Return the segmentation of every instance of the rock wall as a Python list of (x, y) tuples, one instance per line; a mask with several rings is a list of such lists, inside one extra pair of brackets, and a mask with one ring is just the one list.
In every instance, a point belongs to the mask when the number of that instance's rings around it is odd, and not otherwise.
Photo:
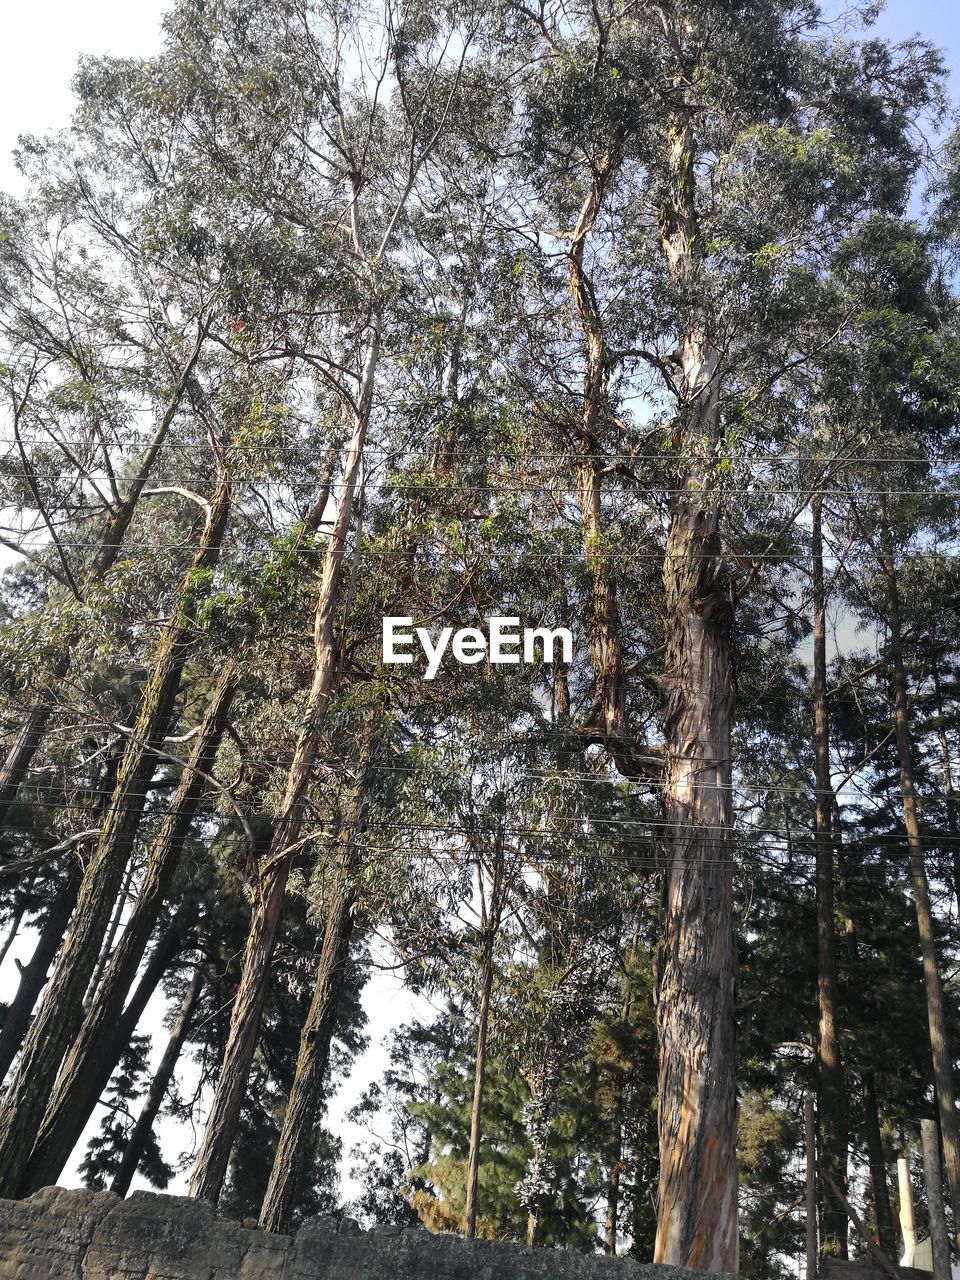
[(294, 1237), (246, 1229), (236, 1222), (218, 1218), (210, 1206), (195, 1200), (137, 1192), (123, 1201), (109, 1193), (49, 1188), (22, 1202), (0, 1201), (0, 1280), (548, 1280), (678, 1280), (696, 1273), (622, 1260), (433, 1235), (425, 1231), (382, 1228), (362, 1234), (354, 1224), (313, 1218)]

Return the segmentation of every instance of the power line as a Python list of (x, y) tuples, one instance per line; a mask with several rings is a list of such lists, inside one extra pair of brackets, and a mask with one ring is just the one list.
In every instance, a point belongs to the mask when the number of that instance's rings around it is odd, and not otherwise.
[[(539, 552), (527, 554), (519, 550), (514, 552), (489, 553), (486, 557), (489, 562), (496, 555), (513, 558), (520, 562), (558, 560), (609, 559), (661, 563), (667, 559), (690, 559), (694, 557), (683, 552), (673, 553), (580, 551), (572, 552)], [(59, 538), (55, 541), (62, 547), (83, 548), (119, 547), (125, 554), (176, 550), (195, 551), (195, 546), (186, 536), (179, 541), (168, 543), (141, 541), (136, 544), (115, 544), (96, 539), (86, 541)], [(804, 563), (807, 557), (803, 551), (796, 552), (754, 553), (744, 550), (737, 556), (726, 548), (714, 553), (699, 554), (697, 558), (706, 561), (724, 560), (733, 563), (742, 560), (750, 563), (759, 562)], [(400, 549), (395, 550), (379, 549), (375, 557), (384, 560), (400, 560), (417, 553)], [(56, 547), (53, 540), (36, 545), (27, 545), (17, 549), (17, 553), (48, 551), (55, 551)], [(245, 552), (250, 549), (244, 544), (226, 542), (225, 551), (227, 560), (231, 550)], [(848, 556), (823, 555), (823, 563), (846, 563)], [(289, 548), (307, 553), (324, 549), (302, 546)], [(936, 555), (935, 549), (925, 548), (917, 554)], [(365, 555), (371, 557), (371, 549), (367, 548)], [(764, 537), (760, 531), (753, 536)], [(434, 558), (440, 559), (444, 556), (434, 554)], [(951, 558), (959, 553), (950, 552)], [(456, 553), (465, 559), (464, 553)]]
[[(530, 781), (536, 783), (548, 782), (593, 783), (613, 788), (633, 787), (656, 791), (666, 789), (669, 783), (664, 779), (651, 777), (642, 779), (582, 772), (558, 773), (518, 769), (511, 771), (511, 783)], [(820, 792), (816, 786), (788, 786), (751, 779), (745, 779), (712, 785), (703, 789), (709, 794), (762, 792), (766, 794), (800, 795), (814, 801)], [(399, 774), (424, 782), (423, 773), (414, 765), (373, 763), (366, 767), (370, 772)], [(147, 792), (127, 792), (133, 798), (144, 800), (175, 784), (172, 780), (158, 780)], [(76, 793), (86, 798), (113, 796), (113, 789), (89, 787), (76, 783)], [(22, 783), (19, 791), (29, 790), (42, 795), (63, 780), (59, 777), (46, 786), (40, 783)], [(322, 764), (328, 767), (351, 765), (353, 760), (344, 758), (340, 760), (322, 760)], [(649, 762), (666, 764), (666, 757), (650, 756), (639, 757)], [(708, 757), (684, 756), (684, 760), (694, 763), (705, 762)], [(52, 807), (69, 807), (66, 801), (61, 805), (51, 801)], [(444, 779), (449, 780), (452, 774), (445, 770)], [(832, 795), (837, 792), (831, 787), (825, 794)], [(464, 773), (459, 776), (465, 779), (474, 775)], [(187, 769), (187, 760), (178, 761)]]
[[(576, 463), (582, 461), (650, 461), (669, 462), (672, 455), (669, 450), (654, 452), (609, 451), (583, 452), (576, 450), (544, 450), (528, 449), (515, 451), (492, 443), (488, 448), (464, 448), (453, 445), (450, 456), (453, 461), (475, 457), (503, 456), (506, 460), (555, 459)], [(773, 462), (820, 467), (890, 464), (927, 467), (960, 467), (960, 459), (942, 458), (907, 458), (894, 455), (834, 455), (828, 459), (783, 452), (730, 455), (734, 465), (762, 465)], [(102, 442), (89, 439), (63, 440), (54, 438), (20, 441), (15, 438), (0, 436), (0, 445), (12, 446), (19, 453), (20, 443), (26, 448), (62, 446), (75, 449), (92, 445), (102, 450)], [(412, 443), (393, 446), (366, 444), (362, 454), (388, 457), (417, 452), (418, 446)], [(175, 449), (204, 450), (207, 446), (202, 442), (167, 440), (160, 445), (159, 452)], [(273, 445), (243, 442), (226, 445), (226, 453), (231, 454), (270, 449)], [(108, 449), (145, 449), (151, 442), (145, 441), (109, 442)], [(318, 442), (309, 438), (281, 440), (280, 444), (315, 449)], [(326, 452), (336, 456), (345, 452), (348, 444), (325, 445)], [(442, 447), (442, 440), (435, 439), (429, 443)]]
[[(766, 488), (752, 485), (719, 485), (714, 489), (692, 491), (682, 486), (672, 487), (633, 488), (630, 494), (641, 497), (676, 497), (694, 492), (710, 498), (732, 495), (792, 497), (813, 494), (829, 497), (865, 498), (874, 497), (960, 497), (960, 493), (938, 488), (909, 489), (888, 487), (848, 489), (813, 486), (790, 487), (777, 485)], [(543, 491), (545, 485), (556, 480), (555, 476), (532, 474), (527, 478), (505, 473), (503, 478), (511, 484), (463, 484), (454, 480), (409, 481), (399, 473), (381, 478), (381, 484), (388, 486), (395, 482), (397, 492), (432, 492), (456, 494), (482, 493), (511, 494)], [(288, 492), (294, 489), (288, 482), (252, 476), (230, 475), (232, 482)], [(163, 486), (187, 485), (190, 477), (178, 476), (151, 476), (149, 484)], [(0, 479), (30, 480), (38, 478), (31, 472), (0, 471)], [(323, 480), (323, 487), (333, 491), (347, 486), (348, 482), (341, 479)], [(94, 481), (79, 475), (71, 478), (73, 483), (92, 485)], [(562, 486), (564, 492), (574, 493), (577, 485), (571, 480)], [(95, 477), (97, 481), (109, 482), (106, 477)]]
[[(440, 835), (460, 835), (492, 840), (507, 836), (531, 839), (613, 839), (625, 845), (652, 843), (659, 845), (666, 837), (664, 833), (680, 836), (714, 831), (708, 838), (719, 843), (727, 839), (760, 838), (759, 848), (770, 847), (771, 841), (786, 852), (813, 858), (815, 853), (804, 853), (804, 846), (816, 846), (816, 838), (775, 827), (763, 827), (748, 823), (734, 824), (725, 828), (708, 823), (674, 823), (652, 819), (620, 819), (599, 815), (560, 815), (553, 816), (553, 821), (560, 823), (595, 823), (597, 830), (565, 831), (540, 827), (503, 826), (476, 827), (464, 824), (418, 822), (370, 821), (364, 829), (368, 832), (379, 830), (408, 834), (418, 832)], [(908, 845), (908, 836), (897, 833), (878, 833), (871, 836), (844, 836), (844, 848), (862, 848), (873, 850), (885, 847)], [(960, 835), (926, 832), (921, 835), (922, 840), (937, 847), (960, 845)], [(63, 810), (66, 806), (52, 802), (34, 801), (23, 803), (22, 808)], [(140, 805), (119, 805), (108, 808), (111, 813), (144, 813)], [(0, 830), (16, 830), (35, 833), (35, 827), (25, 824), (5, 824)], [(611, 826), (645, 828), (641, 834), (603, 830)], [(269, 818), (274, 829), (283, 824), (277, 816), (261, 815)], [(142, 816), (163, 818), (168, 810), (163, 809)], [(86, 816), (93, 818), (107, 816), (88, 812)]]

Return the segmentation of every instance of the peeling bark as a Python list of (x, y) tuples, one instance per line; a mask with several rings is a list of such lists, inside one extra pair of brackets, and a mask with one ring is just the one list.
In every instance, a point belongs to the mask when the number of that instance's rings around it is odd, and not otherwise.
[[(660, 1179), (655, 1261), (711, 1271), (738, 1271), (735, 1052), (735, 954), (732, 918), (733, 886), (731, 723), (734, 694), (730, 655), (732, 608), (720, 543), (720, 510), (712, 471), (719, 439), (718, 360), (699, 309), (689, 301), (686, 322), (677, 347), (678, 410), (675, 437), (679, 476), (669, 504), (669, 526), (664, 555), (666, 663), (663, 679), (666, 768), (664, 792), (666, 835), (662, 937), (655, 974), (659, 1052), (659, 1123)], [(667, 159), (671, 186), (660, 212), (661, 243), (672, 281), (684, 300), (696, 296), (701, 257), (695, 190), (695, 141), (690, 123), (678, 119), (671, 128)]]

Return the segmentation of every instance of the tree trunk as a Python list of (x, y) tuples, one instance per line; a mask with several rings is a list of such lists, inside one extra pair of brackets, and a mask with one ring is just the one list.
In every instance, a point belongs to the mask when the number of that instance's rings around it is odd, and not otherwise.
[(935, 1089), (951, 1205), (955, 1222), (960, 1228), (960, 1138), (955, 1107), (952, 1060), (947, 1035), (943, 992), (938, 960), (933, 913), (918, 818), (910, 737), (909, 703), (902, 643), (902, 629), (897, 575), (886, 506), (884, 501), (881, 505), (881, 528), (882, 550), (887, 587), (887, 614), (895, 728), (901, 775), (903, 814), (909, 853), (909, 865), (920, 939)]
[(957, 904), (958, 918), (960, 918), (960, 842), (957, 838), (960, 834), (960, 821), (957, 810), (957, 800), (953, 776), (953, 767), (946, 727), (945, 706), (940, 675), (938, 655), (934, 654), (931, 665), (939, 723), (938, 732), (944, 775), (945, 798), (948, 828), (951, 837), (954, 889)]
[(50, 966), (61, 945), (77, 900), (81, 876), (79, 864), (72, 860), (69, 869), (54, 898), (41, 930), (31, 959), (22, 970), (17, 992), (6, 1013), (0, 1035), (0, 1081), (5, 1077), (23, 1041), (29, 1027), (31, 1015), (45, 983)]
[(864, 1073), (862, 1083), (864, 1107), (864, 1125), (879, 1244), (883, 1253), (890, 1258), (897, 1258), (897, 1244), (889, 1193), (874, 1075), (869, 1071)]
[(288, 1228), (298, 1193), (302, 1190), (304, 1177), (314, 1141), (316, 1120), (323, 1097), (323, 1088), (332, 1039), (341, 1002), (344, 973), (347, 965), (354, 920), (352, 912), (355, 897), (353, 858), (348, 855), (338, 869), (326, 914), (323, 940), (311, 1005), (301, 1033), (297, 1063), (271, 1171), (260, 1214), (260, 1226), (267, 1231), (282, 1231)]
[(622, 629), (612, 562), (605, 545), (602, 506), (602, 429), (609, 411), (608, 388), (609, 367), (605, 334), (592, 279), (585, 268), (584, 253), (601, 208), (605, 189), (616, 166), (615, 147), (600, 157), (596, 165), (572, 235), (568, 257), (568, 283), (583, 333), (585, 364), (583, 395), (579, 426), (577, 493), (584, 538), (584, 560), (591, 581), (588, 636), (593, 670), (594, 696), (584, 727), (607, 746), (623, 774), (632, 776), (626, 721), (626, 687)]
[(58, 1177), (85, 1124), (86, 1103), (90, 1090), (89, 1082), (102, 1049), (104, 1037), (109, 1035), (122, 1011), (177, 870), (183, 848), (225, 730), (236, 686), (237, 658), (227, 660), (164, 820), (148, 853), (145, 873), (134, 909), (103, 978), (87, 1008), (80, 1030), (67, 1053), (41, 1126), (31, 1158), (31, 1169), (43, 1170), (43, 1176), (52, 1182)]
[[(197, 340), (178, 376), (164, 412), (124, 498), (115, 508), (108, 519), (90, 570), (84, 577), (83, 594), (103, 580), (115, 563), (136, 508), (166, 435), (177, 413), (206, 335), (206, 329), (201, 327)], [(4, 823), (34, 756), (45, 735), (49, 720), (58, 705), (57, 686), (71, 668), (73, 638), (68, 636), (62, 643), (40, 696), (28, 712), (0, 770), (0, 827)]]
[[(818, 1033), (817, 1037), (819, 1164), (846, 1193), (847, 1151), (844, 1084), (838, 1037), (832, 805), (833, 797), (827, 703), (826, 608), (823, 567), (822, 498), (818, 493), (812, 503), (813, 651), (814, 735), (816, 791), (815, 817), (816, 863)], [(845, 1212), (820, 1178), (819, 1186), (820, 1256), (847, 1258), (847, 1220)]]
[[(735, 954), (732, 921), (731, 715), (734, 697), (729, 652), (732, 609), (721, 551), (713, 462), (719, 442), (717, 356), (705, 331), (702, 317), (694, 310), (678, 342), (678, 416), (675, 433), (680, 471), (670, 502), (670, 521), (664, 556), (666, 655), (664, 678), (665, 804), (666, 830), (663, 936), (657, 959), (656, 990), (659, 1055), (659, 1123), (660, 1179), (655, 1261), (711, 1271), (738, 1271), (735, 1052)], [(695, 147), (689, 124), (673, 122), (668, 159), (673, 184), (661, 210), (661, 241), (672, 280), (686, 298), (696, 294), (701, 239), (695, 209)]]
[(43, 1187), (55, 1184), (67, 1163), (140, 1020), (148, 1003), (184, 942), (183, 920), (177, 917), (158, 940), (128, 1005), (100, 1037), (96, 1053), (90, 1056), (82, 1088), (74, 1096), (75, 1110), (68, 1116), (68, 1123), (53, 1133), (45, 1130), (43, 1146), (35, 1147), (22, 1178), (22, 1195), (29, 1195)]
[(348, 450), (337, 509), (324, 558), (314, 622), (314, 674), (267, 861), (255, 891), (241, 977), (233, 1005), (230, 1026), (219, 1078), (194, 1168), (189, 1194), (216, 1202), (221, 1191), (237, 1129), (258, 1034), (269, 977), (269, 967), (280, 919), (292, 857), (301, 835), (306, 792), (312, 776), (323, 721), (333, 689), (336, 666), (335, 630), (337, 595), (360, 472), (371, 407), (374, 375), (380, 351), (380, 317), (375, 315), (366, 353), (357, 413)]
[(120, 891), (117, 896), (112, 917), (93, 973), (90, 980), (84, 1005), (88, 1006), (97, 991), (101, 978), (112, 955), (116, 938), (124, 912), (129, 902), (135, 869), (133, 862), (129, 860)]
[[(734, 1023), (735, 958), (732, 925), (732, 891), (729, 626), (711, 568), (703, 564), (705, 545), (712, 544), (719, 560), (719, 544), (699, 513), (677, 512), (668, 542), (665, 570), (669, 606), (667, 668), (672, 674), (667, 707), (668, 766), (665, 802), (669, 829), (662, 942), (657, 963), (657, 1015), (660, 1050), (659, 1093), (661, 1180), (655, 1261), (708, 1270), (738, 1270)], [(711, 597), (719, 612), (709, 616)]]
[(25, 1041), (17, 1069), (0, 1107), (0, 1195), (16, 1198), (63, 1056), (82, 1024), (84, 1000), (136, 838), (150, 781), (156, 768), (157, 755), (170, 726), (184, 668), (196, 641), (195, 611), (209, 589), (209, 572), (217, 562), (230, 505), (230, 484), (222, 472), (191, 570), (185, 576), (171, 617), (164, 628), (154, 660), (153, 669), (142, 693), (137, 719), (123, 755), (116, 782), (97, 845), (83, 877), (73, 923), (41, 1005)]
[(619, 1219), (620, 1184), (622, 1168), (622, 1137), (618, 1127), (615, 1141), (612, 1147), (608, 1170), (606, 1194), (606, 1206), (604, 1226), (604, 1254), (613, 1258), (617, 1255)]
[(4, 940), (2, 947), (0, 947), (0, 965), (1, 967), (19, 932), (23, 917), (25, 913), (24, 909), (21, 905), (16, 910), (12, 918), (10, 927)]
[[(613, 1136), (607, 1152), (607, 1171), (606, 1206), (604, 1229), (604, 1251), (607, 1256), (617, 1256), (620, 1212), (621, 1184), (623, 1170), (624, 1120), (624, 1072), (609, 1062), (606, 1072), (607, 1078), (605, 1087), (610, 1104), (605, 1108)], [(620, 1013), (621, 1022), (626, 1025), (630, 1023), (633, 1007), (633, 994), (630, 984), (630, 976), (640, 943), (640, 925), (639, 920), (634, 926), (626, 957), (623, 981), (623, 998)]]
[(466, 1194), (463, 1233), (466, 1238), (473, 1238), (476, 1234), (483, 1101), (485, 1082), (489, 1020), (494, 964), (495, 926), (491, 919), (485, 932), (482, 950), (482, 973), (474, 1067), (474, 1086), (472, 1100), (466, 1182)]
[(160, 1063), (128, 1141), (119, 1167), (110, 1188), (114, 1194), (125, 1197), (144, 1154), (146, 1144), (174, 1073), (189, 1029), (193, 1013), (203, 987), (203, 973), (197, 968), (189, 984)]
[(49, 687), (44, 689), (35, 703), (28, 710), (0, 770), (0, 827), (4, 824), (33, 758), (45, 734), (50, 717), (57, 704), (55, 689), (69, 669), (69, 651), (65, 650), (55, 658), (52, 669), (49, 673)]
[(349, 799), (349, 807), (338, 838), (339, 851), (326, 909), (323, 938), (310, 1008), (301, 1032), (296, 1068), (260, 1214), (260, 1226), (266, 1230), (281, 1231), (288, 1229), (297, 1196), (301, 1190), (314, 1141), (316, 1119), (319, 1112), (333, 1035), (342, 1001), (343, 985), (353, 931), (359, 851), (356, 844), (368, 797), (374, 740), (372, 719), (366, 729), (355, 783)]
[[(897, 1255), (896, 1242), (883, 1149), (874, 1072), (861, 1068), (861, 1078), (864, 1100), (864, 1135), (867, 1148), (879, 1241), (884, 1254), (892, 1258)], [(845, 946), (851, 959), (856, 960), (860, 954), (855, 920), (851, 912), (839, 806), (835, 792), (831, 792), (830, 800), (833, 841), (837, 856), (839, 903), (843, 916)]]

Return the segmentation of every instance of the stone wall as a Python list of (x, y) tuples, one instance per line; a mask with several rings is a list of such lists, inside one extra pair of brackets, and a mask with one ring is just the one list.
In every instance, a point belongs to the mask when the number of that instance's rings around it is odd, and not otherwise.
[(195, 1200), (137, 1192), (123, 1201), (109, 1193), (49, 1188), (22, 1202), (0, 1201), (0, 1280), (548, 1280), (680, 1280), (695, 1273), (596, 1256), (431, 1235), (425, 1231), (382, 1228), (362, 1234), (354, 1223), (313, 1218), (293, 1237), (247, 1229), (235, 1222), (218, 1218), (211, 1207)]

